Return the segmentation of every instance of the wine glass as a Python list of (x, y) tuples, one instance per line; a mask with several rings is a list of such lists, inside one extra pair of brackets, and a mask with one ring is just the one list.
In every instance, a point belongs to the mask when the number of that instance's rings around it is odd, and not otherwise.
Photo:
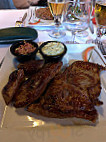
[(59, 28), (61, 24), (61, 21), (62, 15), (66, 9), (68, 0), (48, 0), (48, 5), (53, 16), (54, 17), (55, 29), (53, 29), (50, 33), (49, 31), (49, 36), (53, 37), (54, 38), (60, 38), (66, 35), (64, 31), (60, 30), (60, 28)]
[(100, 41), (102, 36), (104, 35), (102, 34), (106, 34), (106, 0), (96, 0), (95, 7), (95, 15), (97, 26), (97, 36), (96, 40)]
[(35, 23), (37, 20), (35, 15), (36, 7), (35, 7), (39, 0), (27, 0), (28, 4), (29, 4), (28, 15), (29, 19), (28, 20), (29, 23)]
[[(94, 24), (92, 23), (92, 20), (94, 18), (93, 11), (94, 10), (94, 3), (95, 3), (95, 0), (85, 0), (85, 1), (90, 1), (91, 2), (91, 7), (90, 7), (90, 23), (89, 24)], [(85, 31), (78, 32), (76, 34), (77, 37), (87, 37), (89, 35), (89, 32), (85, 30)], [(88, 28), (90, 27), (90, 25), (89, 26)], [(92, 26), (92, 25), (91, 26)]]
[(66, 29), (72, 32), (72, 41), (71, 39), (70, 43), (76, 43), (75, 40), (75, 36), (76, 32), (78, 32), (83, 31), (87, 29), (89, 25), (91, 9), (91, 1), (85, 1), (80, 0), (76, 1), (70, 1), (69, 3), (67, 12), (63, 21), (63, 24)]

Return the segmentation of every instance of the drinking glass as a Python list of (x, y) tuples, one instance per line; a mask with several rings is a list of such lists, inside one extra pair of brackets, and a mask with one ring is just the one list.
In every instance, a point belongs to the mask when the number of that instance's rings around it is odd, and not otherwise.
[[(94, 18), (94, 15), (93, 15), (94, 3), (95, 3), (95, 0), (84, 0), (84, 1), (88, 1), (91, 2), (91, 7), (90, 7), (90, 24), (92, 24), (92, 25), (89, 25), (89, 27), (88, 28), (90, 28), (90, 26), (93, 26), (92, 20)], [(77, 37), (87, 37), (89, 35), (89, 32), (85, 30), (85, 31), (78, 32), (76, 34)], [(92, 31), (90, 30), (90, 31)], [(91, 33), (92, 33), (92, 32)]]
[(64, 25), (66, 29), (72, 32), (72, 37), (70, 42), (72, 43), (76, 43), (75, 40), (75, 36), (76, 32), (80, 32), (86, 30), (88, 28), (90, 19), (91, 7), (91, 1), (84, 1), (80, 0), (76, 1), (72, 0), (74, 1), (70, 1), (68, 5), (68, 9), (64, 19), (63, 21), (63, 25)]
[(60, 28), (62, 15), (66, 9), (68, 0), (48, 0), (48, 5), (53, 16), (54, 17), (55, 29), (53, 29), (50, 33), (49, 31), (49, 36), (53, 37), (54, 38), (60, 38), (64, 36), (65, 36), (65, 32), (61, 30), (60, 30), (59, 26)]
[(36, 8), (37, 7), (35, 7), (38, 2), (37, 0), (27, 0), (28, 4), (29, 3), (28, 16), (29, 17), (28, 22), (30, 23), (34, 23), (38, 21), (38, 18), (37, 20), (35, 14)]
[(95, 7), (95, 15), (97, 26), (97, 39), (95, 40), (101, 40), (102, 35), (105, 34), (106, 36), (106, 0), (96, 0)]

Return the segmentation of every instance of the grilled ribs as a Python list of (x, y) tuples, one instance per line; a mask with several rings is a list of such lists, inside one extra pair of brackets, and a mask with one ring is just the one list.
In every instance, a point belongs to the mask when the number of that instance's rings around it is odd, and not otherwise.
[(67, 67), (67, 68), (63, 73), (59, 73), (53, 80), (50, 84), (45, 94), (41, 98), (39, 102), (37, 103), (30, 104), (27, 109), (30, 113), (31, 112), (48, 117), (66, 118), (67, 117), (74, 117), (86, 119), (95, 123), (98, 117), (97, 110), (95, 109), (95, 105), (99, 105), (104, 104), (100, 101), (99, 101), (98, 97), (100, 94), (101, 89), (100, 80), (99, 74), (101, 70), (105, 70), (105, 68), (99, 65), (92, 63), (80, 61), (75, 61), (71, 66)]
[(22, 84), (19, 90), (15, 96), (15, 101), (14, 106), (17, 107), (26, 107), (24, 106), (28, 105), (40, 97), (45, 90), (45, 88), (46, 88), (48, 84), (55, 75), (60, 71), (62, 64), (62, 62), (57, 62), (59, 63), (49, 63), (44, 66), (40, 71), (35, 74), (34, 74), (27, 80)]
[(8, 105), (12, 100), (14, 96), (19, 88), (21, 84), (24, 80), (25, 78), (24, 71), (21, 69), (17, 70), (16, 70), (10, 74), (8, 82), (5, 86), (2, 91), (2, 94), (6, 104)]

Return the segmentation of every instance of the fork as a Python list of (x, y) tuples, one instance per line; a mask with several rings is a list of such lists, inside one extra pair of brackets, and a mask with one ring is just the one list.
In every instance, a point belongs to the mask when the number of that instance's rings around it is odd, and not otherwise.
[(21, 20), (17, 20), (15, 23), (15, 26), (18, 27), (23, 27), (25, 23), (24, 22), (27, 16), (27, 13), (25, 13), (22, 18), (20, 16)]
[(106, 56), (105, 46), (104, 48), (105, 44), (104, 46), (103, 43), (97, 39), (95, 39), (95, 41), (94, 39), (92, 43), (94, 43), (98, 45), (98, 47), (104, 56)]
[(105, 58), (106, 58), (106, 52), (105, 47), (106, 49), (105, 45), (106, 47), (105, 43), (103, 46), (103, 44), (100, 40), (96, 39), (94, 40), (89, 40), (85, 43), (92, 43), (96, 44), (102, 53)]

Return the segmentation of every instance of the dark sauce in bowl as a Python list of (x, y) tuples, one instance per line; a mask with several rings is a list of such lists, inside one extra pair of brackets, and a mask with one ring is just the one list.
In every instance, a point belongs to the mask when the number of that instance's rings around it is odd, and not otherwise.
[(10, 52), (16, 57), (19, 62), (22, 62), (27, 61), (31, 59), (35, 58), (36, 54), (38, 50), (38, 44), (36, 42), (30, 41), (19, 41), (21, 42), (17, 42), (13, 44), (12, 45), (10, 48)]

